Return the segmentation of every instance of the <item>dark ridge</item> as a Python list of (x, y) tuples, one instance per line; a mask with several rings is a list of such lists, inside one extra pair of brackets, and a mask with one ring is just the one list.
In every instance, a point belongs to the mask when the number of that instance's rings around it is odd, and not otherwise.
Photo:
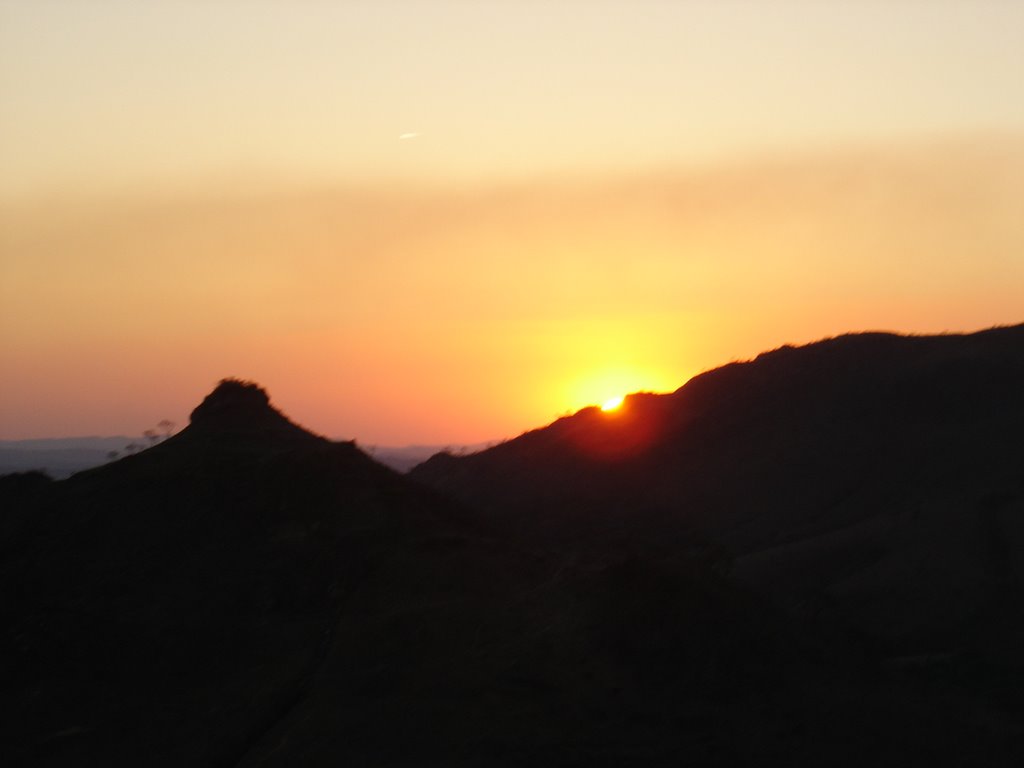
[(0, 492), (21, 494), (27, 492), (32, 492), (48, 486), (54, 480), (43, 470), (29, 470), (21, 472), (16, 472), (0, 475)]
[(671, 395), (636, 394), (612, 415), (590, 408), (477, 455), (436, 457), (414, 472), (427, 487), (373, 462), (354, 445), (321, 439), (290, 422), (256, 384), (227, 379), (197, 407), (188, 428), (152, 448), (58, 483), (37, 475), (0, 479), (0, 738), (6, 765), (203, 766), (554, 766), (785, 765), (790, 766), (1017, 765), (1023, 744), (1024, 603), (1024, 327), (967, 336), (907, 338), (875, 334), (844, 337), (797, 349), (784, 348), (704, 374)]
[(270, 405), (269, 397), (265, 390), (255, 383), (236, 379), (227, 378), (220, 381), (216, 388), (194, 409), (190, 417), (190, 422), (199, 424), (210, 423), (245, 423), (254, 419), (264, 419), (278, 414)]
[[(535, 533), (537, 525), (575, 537), (602, 524), (604, 515), (622, 509), (679, 510), (675, 516), (715, 527), (742, 548), (759, 545), (748, 522), (760, 516), (769, 527), (778, 522), (764, 507), (781, 502), (774, 490), (791, 498), (790, 514), (818, 515), (818, 502), (851, 482), (893, 472), (898, 468), (950, 460), (957, 451), (969, 454), (974, 446), (957, 440), (975, 440), (991, 420), (990, 438), (979, 445), (1001, 465), (1017, 443), (1007, 427), (1021, 416), (1024, 387), (1024, 325), (964, 335), (908, 336), (880, 333), (850, 334), (797, 348), (788, 346), (698, 375), (670, 395), (629, 395), (618, 413), (606, 414), (591, 407), (485, 451), (465, 456), (438, 455), (411, 470), (409, 476), (480, 507), (484, 513)], [(771, 539), (785, 534), (773, 529), (762, 534)], [(978, 457), (964, 456), (968, 466), (978, 466)], [(724, 508), (728, 515), (709, 514), (713, 508)]]
[(194, 431), (206, 433), (226, 433), (240, 435), (269, 434), (298, 436), (302, 434), (312, 436), (307, 431), (296, 425), (270, 404), (270, 399), (265, 390), (255, 383), (231, 378), (227, 378), (220, 381), (216, 388), (191, 412), (190, 425)]
[(723, 545), (734, 556), (735, 576), (811, 620), (831, 622), (867, 638), (895, 656), (933, 653), (978, 654), (999, 664), (1024, 665), (1024, 620), (1014, 605), (1024, 594), (1024, 324), (969, 334), (910, 336), (880, 333), (851, 334), (796, 348), (785, 347), (699, 375), (672, 394), (629, 396), (618, 413), (605, 414), (590, 408), (481, 453), (463, 457), (436, 456), (407, 475), (470, 504), (510, 536), (551, 547), (606, 547), (621, 541), (648, 552), (697, 533)]

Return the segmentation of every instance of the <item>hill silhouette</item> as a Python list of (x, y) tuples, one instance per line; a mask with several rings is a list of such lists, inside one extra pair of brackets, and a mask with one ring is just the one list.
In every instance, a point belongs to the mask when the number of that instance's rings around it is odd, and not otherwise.
[[(270, 406), (265, 392), (251, 384), (226, 380), (193, 412), (191, 424), (175, 436), (146, 451), (54, 484), (30, 475), (6, 477), (2, 548), (5, 589), (3, 601), (8, 742), (17, 734), (28, 734), (21, 757), (32, 764), (211, 764), (237, 756), (264, 724), (274, 721), (303, 690), (332, 638), (341, 601), (369, 570), (415, 549), (419, 536), (443, 537), (458, 529), (459, 508), (413, 489), (348, 443), (333, 443), (302, 430)], [(419, 572), (423, 589), (439, 573)], [(443, 568), (458, 566), (459, 554)]]
[[(636, 722), (608, 733), (586, 711), (614, 704), (624, 688), (635, 692), (682, 679), (696, 686), (677, 707), (680, 716), (705, 710), (709, 696), (736, 695), (735, 671), (709, 674), (698, 662), (721, 657), (715, 669), (746, 669), (771, 678), (776, 661), (793, 657), (778, 642), (773, 624), (760, 625), (761, 608), (711, 572), (686, 561), (637, 563), (614, 559), (572, 564), (511, 548), (494, 537), (468, 509), (408, 482), (347, 443), (334, 443), (299, 428), (271, 406), (267, 394), (253, 383), (225, 380), (194, 410), (189, 427), (151, 449), (55, 483), (37, 472), (0, 479), (3, 637), (3, 750), (21, 765), (160, 765), (413, 763), (448, 760), (484, 765), (571, 760), (610, 747), (659, 755), (669, 747), (649, 736), (661, 698), (628, 701), (624, 709)], [(627, 601), (623, 586), (637, 580), (669, 586), (674, 605), (632, 609), (631, 620), (658, 624), (663, 610), (671, 619), (650, 638), (630, 640), (629, 628), (604, 600)], [(618, 649), (620, 642), (663, 643), (674, 636), (673, 653), (690, 664), (664, 664), (655, 672)], [(704, 616), (706, 632), (682, 631), (692, 616)], [(637, 688), (630, 679), (643, 666), (650, 681)], [(737, 650), (714, 647), (723, 637), (735, 637)]]
[(437, 456), (412, 471), (411, 476), (473, 505), (498, 524), (531, 538), (558, 541), (628, 537), (645, 546), (691, 529), (722, 543), (736, 559), (737, 573), (760, 588), (773, 588), (796, 602), (810, 600), (818, 611), (857, 610), (846, 618), (894, 639), (914, 632), (916, 621), (929, 625), (966, 617), (995, 592), (1018, 591), (1024, 572), (1024, 482), (1020, 435), (1024, 433), (1024, 326), (963, 336), (903, 337), (886, 334), (854, 334), (799, 348), (786, 347), (698, 376), (671, 395), (631, 394), (620, 411), (608, 415), (592, 408), (470, 457)]
[[(830, 597), (846, 612), (794, 603), (789, 581), (822, 572), (818, 560), (789, 552), (785, 545), (834, 536), (840, 512), (810, 510), (825, 484), (782, 464), (829, 440), (810, 416), (792, 448), (735, 475), (734, 455), (757, 455), (756, 446), (734, 444), (757, 413), (759, 434), (774, 435), (780, 403), (803, 374), (787, 361), (807, 350), (782, 350), (752, 364), (706, 375), (671, 396), (634, 396), (614, 422), (591, 410), (476, 456), (434, 459), (408, 479), (373, 461), (355, 446), (318, 437), (287, 419), (256, 384), (226, 379), (194, 410), (188, 428), (148, 450), (56, 483), (37, 473), (0, 478), (0, 617), (1, 740), (8, 764), (199, 765), (670, 765), (905, 765), (926, 756), (935, 764), (1006, 763), (1024, 738), (1012, 655), (1013, 621), (985, 625), (984, 655), (953, 659), (944, 644), (881, 647), (849, 605), (862, 598)], [(1012, 455), (985, 475), (970, 465), (948, 481), (980, 492), (993, 543), (1019, 497), (991, 495), (1020, 452), (994, 425), (1012, 425), (1019, 329), (961, 340), (969, 369), (992, 371), (986, 391), (996, 401), (961, 408), (953, 422), (961, 435), (982, 435)], [(1018, 554), (976, 557), (994, 568), (1003, 590), (980, 615), (1013, 599)], [(961, 519), (950, 511), (918, 551), (947, 555)], [(946, 499), (924, 467), (907, 475), (901, 498)], [(679, 463), (700, 456), (704, 478), (683, 507), (667, 504), (686, 480)], [(810, 402), (825, 413), (830, 381), (845, 370), (834, 362), (817, 363)], [(921, 362), (921, 382), (948, 363), (941, 341)], [(773, 601), (732, 577), (761, 567)], [(834, 545), (825, 559), (864, 558), (862, 540)], [(700, 446), (679, 445), (679, 435), (704, 423)], [(744, 374), (773, 359), (779, 370), (747, 380)], [(777, 495), (755, 515), (741, 503)], [(441, 469), (443, 493), (420, 484)], [(938, 637), (926, 610), (921, 632)], [(487, 480), (464, 493), (466, 477)], [(869, 425), (863, 410), (846, 423)], [(865, 408), (880, 393), (863, 392)]]
[(735, 560), (735, 574), (743, 581), (818, 620), (830, 620), (875, 639), (893, 656), (982, 652), (1017, 666), (1023, 662), (1024, 630), (1017, 606), (1024, 592), (1024, 325), (965, 335), (910, 337), (876, 333), (847, 335), (799, 348), (786, 347), (700, 375), (671, 395), (632, 394), (614, 414), (589, 408), (482, 453), (463, 457), (438, 455), (413, 470), (409, 476), (471, 504), (511, 534), (551, 542), (627, 540), (648, 551), (693, 531), (722, 544)]

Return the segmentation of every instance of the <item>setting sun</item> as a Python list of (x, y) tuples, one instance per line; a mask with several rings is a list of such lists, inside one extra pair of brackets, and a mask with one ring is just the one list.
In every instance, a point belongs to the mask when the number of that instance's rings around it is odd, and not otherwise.
[(624, 400), (624, 396), (616, 396), (605, 401), (601, 406), (601, 410), (607, 412), (616, 410), (621, 406)]
[(3, 597), (0, 642), (13, 638), (2, 701), (28, 702), (19, 720), (0, 719), (5, 764), (140, 764), (158, 748), (169, 765), (235, 763), (477, 765), (594, 753), (609, 765), (691, 761), (809, 765), (935, 762), (1023, 766), (1024, 622), (1016, 601), (1024, 589), (1024, 215), (1024, 0), (771, 1), (235, 0), (0, 0), (0, 571), (18, 586)]
[(1024, 100), (1013, 98), (1024, 63), (1024, 3), (866, 3), (699, 3), (463, 3), (454, 1), (310, 3), (247, 2), (0, 2), (0, 440), (130, 434), (163, 417), (181, 424), (214, 381), (233, 375), (265, 385), (298, 422), (369, 445), (473, 445), (508, 438), (586, 408), (604, 408), (611, 424), (634, 406), (605, 404), (614, 394), (673, 392), (698, 373), (778, 347), (869, 328), (928, 334), (1020, 323), (1024, 243)]

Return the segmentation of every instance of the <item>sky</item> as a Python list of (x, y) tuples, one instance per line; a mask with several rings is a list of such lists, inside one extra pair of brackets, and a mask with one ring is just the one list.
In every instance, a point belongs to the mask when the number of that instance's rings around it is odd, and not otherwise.
[(317, 432), (369, 444), (470, 443), (509, 437), (625, 391), (672, 391), (696, 373), (782, 345), (860, 330), (965, 331), (1024, 321), (1024, 140), (1024, 4), (1012, 2), (437, 2), (71, 1), (0, 2), (0, 439), (138, 433), (165, 418), (184, 424), (192, 407), (225, 375), (256, 380), (289, 416)]

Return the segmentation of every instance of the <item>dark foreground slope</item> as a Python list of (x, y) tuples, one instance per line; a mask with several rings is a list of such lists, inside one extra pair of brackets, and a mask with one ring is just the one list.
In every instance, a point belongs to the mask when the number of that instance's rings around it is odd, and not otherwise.
[(954, 658), (975, 654), (1018, 671), (1024, 658), (1024, 325), (967, 335), (910, 338), (878, 333), (843, 336), (800, 348), (786, 347), (700, 375), (670, 395), (631, 395), (619, 412), (605, 414), (593, 407), (482, 453), (463, 457), (439, 455), (412, 471), (411, 477), (473, 505), (512, 534), (561, 546), (582, 536), (602, 547), (616, 540), (644, 550), (675, 547), (674, 540), (694, 531), (723, 545), (735, 558), (735, 574), (806, 618), (837, 625), (869, 638), (889, 657)]
[(973, 691), (881, 667), (850, 638), (793, 622), (725, 576), (722, 554), (677, 531), (658, 546), (592, 539), (554, 550), (543, 537), (511, 539), (471, 509), (404, 480), (347, 444), (318, 439), (285, 419), (255, 386), (227, 381), (198, 406), (187, 430), (153, 449), (58, 483), (34, 475), (0, 478), (0, 707), (0, 754), (5, 765), (335, 766), (708, 765), (807, 765), (1008, 764), (1018, 753), (1022, 729), (1012, 710)]
[(0, 754), (5, 765), (487, 765), (615, 763), (630, 755), (654, 762), (686, 752), (697, 761), (738, 754), (729, 732), (772, 734), (777, 724), (754, 725), (736, 709), (756, 684), (776, 693), (753, 707), (789, 697), (782, 669), (804, 665), (766, 609), (697, 560), (641, 561), (599, 557), (553, 560), (509, 548), (480, 527), (468, 512), (371, 461), (351, 444), (333, 443), (303, 431), (271, 407), (262, 389), (226, 381), (195, 410), (187, 430), (148, 451), (56, 483), (38, 474), (0, 478), (0, 617)]
[[(424, 551), (461, 530), (456, 507), (409, 488), (350, 444), (330, 442), (303, 431), (270, 407), (261, 389), (225, 382), (195, 410), (190, 427), (154, 449), (55, 484), (25, 475), (5, 478), (0, 568), (2, 581), (4, 741), (27, 764), (231, 764), (302, 695), (334, 642), (339, 613), (359, 595), (365, 600), (369, 574), (394, 582), (388, 600), (410, 599), (419, 588), (430, 594), (479, 553), (457, 548), (451, 558), (436, 558)], [(407, 582), (401, 559), (415, 559), (417, 583)]]

